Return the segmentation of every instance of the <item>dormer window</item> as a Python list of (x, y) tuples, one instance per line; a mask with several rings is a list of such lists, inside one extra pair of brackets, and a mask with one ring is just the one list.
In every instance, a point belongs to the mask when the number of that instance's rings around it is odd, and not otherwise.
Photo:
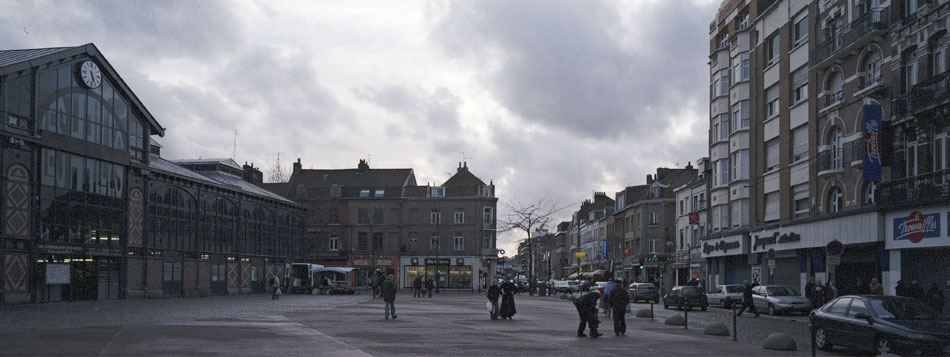
[(384, 197), (385, 190), (381, 189), (376, 189), (374, 193), (374, 197)]
[(445, 187), (428, 187), (427, 197), (445, 197)]
[(366, 198), (370, 197), (370, 190), (368, 189), (362, 189), (364, 190), (360, 190), (360, 194), (359, 197), (362, 198)]

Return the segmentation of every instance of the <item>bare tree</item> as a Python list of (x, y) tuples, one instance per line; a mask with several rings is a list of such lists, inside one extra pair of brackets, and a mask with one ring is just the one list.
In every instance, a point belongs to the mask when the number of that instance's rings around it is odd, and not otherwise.
[(542, 198), (528, 204), (523, 204), (519, 202), (511, 203), (503, 203), (508, 211), (506, 218), (498, 221), (501, 225), (500, 229), (502, 232), (511, 231), (515, 231), (524, 232), (527, 237), (528, 253), (529, 294), (533, 295), (536, 282), (533, 273), (533, 244), (531, 240), (532, 232), (542, 230), (548, 226), (555, 217), (554, 216), (566, 207), (558, 207)]
[(270, 183), (286, 183), (289, 179), (287, 176), (285, 169), (281, 165), (278, 151), (277, 159), (275, 164), (268, 173), (268, 178)]

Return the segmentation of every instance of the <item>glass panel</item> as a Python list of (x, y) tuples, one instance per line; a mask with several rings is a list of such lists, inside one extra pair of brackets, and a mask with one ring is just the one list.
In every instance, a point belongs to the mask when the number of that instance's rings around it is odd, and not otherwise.
[(68, 188), (68, 178), (67, 174), (69, 165), (69, 155), (61, 152), (57, 152), (56, 155), (57, 162), (56, 177), (56, 186), (60, 188)]
[(83, 190), (85, 182), (83, 179), (84, 163), (83, 157), (76, 155), (71, 155), (71, 164), (69, 173), (70, 177), (70, 188), (75, 191)]

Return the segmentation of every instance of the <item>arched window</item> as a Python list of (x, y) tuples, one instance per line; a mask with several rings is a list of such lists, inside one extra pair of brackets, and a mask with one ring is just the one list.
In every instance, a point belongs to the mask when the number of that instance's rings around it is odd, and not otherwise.
[(840, 212), (844, 207), (844, 199), (843, 195), (841, 191), (838, 187), (833, 187), (828, 194), (828, 212), (833, 213)]
[(881, 69), (881, 57), (877, 51), (871, 50), (863, 61), (861, 69), (864, 73), (860, 87), (862, 89), (876, 85), (882, 82)]
[(872, 182), (866, 182), (863, 192), (863, 203), (866, 205), (874, 205), (875, 203), (876, 183)]
[(825, 104), (826, 107), (841, 103), (843, 101), (842, 82), (843, 84), (841, 73), (835, 70), (829, 77), (826, 83), (825, 92), (826, 93), (825, 98), (826, 101)]
[(831, 169), (843, 169), (843, 137), (841, 128), (837, 126), (833, 126), (831, 130), (830, 141), (828, 144), (832, 146), (831, 159)]

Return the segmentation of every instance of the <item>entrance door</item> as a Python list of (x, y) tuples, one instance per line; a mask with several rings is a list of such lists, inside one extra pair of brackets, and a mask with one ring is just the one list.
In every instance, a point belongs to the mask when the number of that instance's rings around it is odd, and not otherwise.
[(211, 264), (211, 281), (210, 286), (212, 295), (227, 295), (226, 268), (226, 264), (220, 263), (222, 264)]
[(179, 297), (183, 296), (182, 269), (182, 262), (175, 262), (165, 261), (163, 264), (163, 295), (166, 297)]
[[(869, 293), (869, 287), (870, 279), (874, 277), (875, 267), (874, 262), (843, 262), (835, 268), (835, 273), (834, 282), (839, 296), (855, 294), (865, 294)], [(879, 281), (881, 277), (877, 277)]]
[(117, 263), (111, 259), (97, 259), (98, 273), (97, 279), (98, 283), (97, 287), (98, 291), (97, 300), (115, 300), (119, 299), (119, 282), (120, 278), (119, 273), (119, 267)]

